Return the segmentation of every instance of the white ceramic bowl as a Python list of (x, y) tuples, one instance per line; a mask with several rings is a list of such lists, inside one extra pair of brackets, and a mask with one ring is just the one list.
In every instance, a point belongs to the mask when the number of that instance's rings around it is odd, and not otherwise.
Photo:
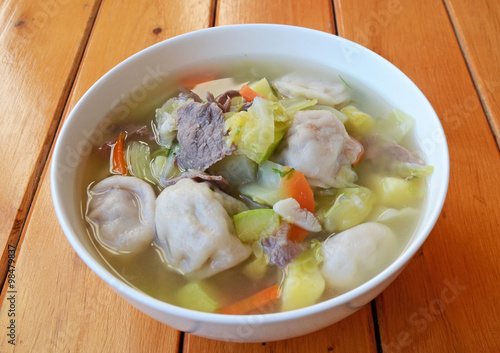
[[(438, 118), (428, 101), (412, 81), (393, 65), (368, 49), (340, 37), (304, 28), (278, 25), (255, 24), (219, 27), (193, 32), (170, 39), (143, 50), (115, 67), (93, 85), (77, 104), (65, 122), (56, 143), (51, 168), (51, 187), (56, 213), (64, 232), (74, 249), (87, 265), (119, 294), (138, 309), (158, 320), (179, 330), (214, 339), (244, 342), (259, 342), (285, 339), (313, 332), (339, 321), (371, 301), (393, 281), (426, 239), (440, 214), (446, 195), (449, 176), (449, 159), (446, 139)], [(416, 233), (403, 254), (379, 275), (351, 291), (327, 301), (305, 308), (288, 312), (261, 315), (231, 316), (198, 312), (174, 306), (153, 298), (127, 285), (109, 271), (89, 240), (81, 214), (79, 199), (78, 172), (82, 160), (88, 155), (91, 144), (107, 126), (105, 117), (111, 110), (124, 116), (145, 98), (149, 91), (154, 91), (172, 73), (184, 66), (201, 61), (212, 63), (229, 56), (244, 60), (263, 55), (278, 55), (331, 67), (352, 77), (375, 91), (390, 104), (416, 118), (415, 135), (421, 146), (428, 164), (436, 167), (428, 182), (428, 195), (425, 201), (423, 216)]]

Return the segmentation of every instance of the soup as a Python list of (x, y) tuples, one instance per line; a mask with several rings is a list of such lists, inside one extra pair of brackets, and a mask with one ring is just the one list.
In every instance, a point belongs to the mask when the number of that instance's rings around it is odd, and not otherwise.
[(349, 78), (325, 68), (303, 70), (304, 65), (267, 62), (263, 64), (248, 63), (194, 71), (188, 69), (171, 83), (168, 98), (152, 112), (142, 111), (116, 123), (106, 142), (95, 149), (86, 162), (83, 175), (83, 209), (92, 242), (113, 271), (130, 285), (165, 302), (195, 310), (225, 314), (269, 313), (299, 309), (331, 298), (353, 289), (375, 276), (394, 261), (409, 242), (417, 226), (426, 189), (426, 179), (434, 168), (425, 165), (411, 136), (414, 119), (400, 111), (392, 109), (375, 94)]

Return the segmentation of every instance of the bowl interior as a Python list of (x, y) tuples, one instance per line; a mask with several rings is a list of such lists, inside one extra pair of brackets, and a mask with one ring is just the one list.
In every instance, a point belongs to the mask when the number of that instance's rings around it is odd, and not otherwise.
[[(82, 259), (102, 278), (116, 290), (158, 310), (175, 312), (190, 317), (237, 322), (235, 318), (214, 319), (222, 315), (198, 313), (160, 302), (130, 287), (115, 277), (89, 240), (80, 205), (79, 171), (83, 160), (88, 156), (92, 145), (102, 143), (100, 139), (109, 129), (109, 112), (124, 119), (140, 111), (143, 104), (160, 105), (170, 81), (183, 68), (203, 63), (204, 67), (216, 67), (222, 60), (258, 60), (265, 56), (275, 55), (331, 68), (346, 74), (377, 93), (392, 106), (414, 117), (417, 121), (414, 133), (427, 163), (435, 167), (434, 173), (428, 182), (428, 195), (424, 205), (424, 212), (416, 234), (403, 254), (388, 268), (376, 277), (355, 290), (320, 304), (321, 308), (347, 302), (366, 291), (379, 285), (403, 267), (424, 241), (434, 225), (444, 202), (448, 183), (449, 163), (446, 139), (438, 118), (428, 101), (416, 86), (400, 71), (387, 61), (376, 54), (354, 43), (333, 35), (302, 28), (277, 25), (236, 25), (199, 31), (176, 37), (148, 48), (119, 64), (93, 85), (77, 104), (64, 124), (55, 146), (51, 172), (51, 186), (56, 213), (63, 229), (73, 247)], [(294, 312), (271, 315), (286, 318), (307, 314), (317, 309), (305, 308)]]

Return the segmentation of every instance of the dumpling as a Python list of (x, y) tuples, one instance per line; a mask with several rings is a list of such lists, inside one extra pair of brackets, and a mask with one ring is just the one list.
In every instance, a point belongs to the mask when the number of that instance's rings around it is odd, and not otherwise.
[(356, 180), (356, 175), (350, 166), (356, 161), (362, 149), (361, 144), (351, 138), (346, 131), (344, 125), (333, 113), (323, 110), (311, 110), (307, 111), (300, 111), (294, 114), (293, 121), (287, 132), (285, 141), (282, 145), (276, 159), (278, 163), (292, 167), (304, 174), (307, 180), (311, 186), (325, 188), (334, 187), (338, 188), (347, 186)]
[(147, 182), (132, 176), (120, 176), (116, 175), (107, 178), (93, 186), (89, 193), (89, 201), (87, 209), (87, 218), (94, 227), (98, 239), (113, 250), (120, 252), (139, 252), (145, 250), (153, 242), (155, 225), (154, 220), (155, 194), (152, 188)]
[(247, 208), (242, 202), (221, 193), (207, 183), (197, 183), (191, 179), (182, 179), (175, 184), (164, 189), (157, 199), (156, 204), (156, 221), (157, 243), (164, 249), (169, 265), (191, 278), (205, 278), (235, 266), (250, 256), (251, 248), (240, 241), (235, 235), (232, 215)]
[(293, 96), (299, 96), (311, 99), (317, 99), (319, 104), (334, 106), (346, 103), (350, 100), (349, 92), (347, 92), (345, 84), (341, 83), (331, 83), (316, 79), (309, 79), (296, 74), (288, 74), (276, 81), (275, 84), (279, 90), (286, 92)]
[(380, 272), (392, 262), (397, 257), (397, 240), (391, 229), (386, 226), (379, 223), (371, 222), (367, 222), (359, 225), (335, 235), (325, 241), (321, 249), (324, 260), (322, 264), (321, 271), (326, 281), (329, 286), (340, 291), (345, 291), (350, 290), (370, 279)]

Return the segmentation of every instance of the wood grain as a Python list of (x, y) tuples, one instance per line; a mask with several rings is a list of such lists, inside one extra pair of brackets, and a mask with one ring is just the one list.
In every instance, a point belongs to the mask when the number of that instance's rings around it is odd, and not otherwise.
[(253, 1), (235, 0), (218, 0), (215, 22), (216, 26), (247, 23), (266, 23), (285, 24), (305, 27), (320, 30), (325, 32), (334, 33), (335, 29), (332, 5), (331, 1), (320, 0), (314, 1), (305, 1), (283, 0), (268, 1), (260, 0)]
[[(162, 352), (178, 352), (179, 332), (142, 314), (120, 298), (83, 263), (70, 247), (61, 230), (53, 210), (50, 194), (48, 173), (44, 172), (30, 215), (27, 228), (23, 233), (16, 266), (17, 288), (16, 316), (17, 328), (17, 346), (12, 346), (4, 339), (0, 340), (0, 351), (47, 352), (69, 351), (74, 352), (153, 352), (160, 348)], [(104, 0), (102, 4), (88, 43), (66, 111), (70, 110), (87, 89), (103, 74), (119, 62), (141, 49), (171, 36), (207, 27), (211, 20), (213, 3), (209, 0), (205, 1), (192, 0), (180, 3), (176, 1), (122, 2)], [(0, 326), (5, 327), (9, 326), (7, 294), (4, 290), (2, 308), (0, 312)], [(62, 48), (49, 48), (59, 56)], [(41, 142), (33, 142), (33, 146), (40, 146)]]
[(307, 352), (333, 352), (340, 353), (344, 352), (348, 353), (353, 352), (377, 352), (373, 324), (373, 318), (369, 304), (351, 316), (337, 323), (322, 330), (303, 336), (281, 341), (243, 344), (239, 343), (233, 343), (211, 340), (206, 339), (192, 335), (186, 335), (184, 346), (184, 353), (198, 352), (255, 353), (284, 353)]
[(497, 34), (500, 27), (500, 2), (496, 1), (480, 0), (476, 1), (468, 0), (445, 0), (454, 27), (477, 89), (480, 95), (491, 126), (496, 136), (497, 142), (500, 146), (500, 39)]
[(449, 189), (446, 203), (438, 223), (420, 252), (398, 279), (376, 300), (383, 352), (443, 352), (500, 351), (500, 310), (496, 304), (500, 290), (500, 279), (498, 230), (500, 226), (500, 189), (497, 176), (500, 164), (499, 153), (463, 56), (443, 3), (427, 0), (417, 2), (400, 0), (389, 1), (335, 0), (339, 34), (362, 44), (379, 53), (400, 68), (416, 83), (432, 103), (444, 127), (450, 151), (451, 173)]
[[(230, 343), (210, 340), (191, 335), (185, 335), (184, 352), (188, 353), (229, 352), (251, 353), (256, 352), (360, 352), (376, 352), (376, 346), (370, 306), (366, 306), (358, 312), (346, 319), (321, 331), (297, 338), (283, 341), (257, 344), (246, 344)], [(327, 32), (334, 32), (333, 12), (330, 1), (314, 1), (310, 2), (281, 0), (271, 2), (260, 0), (250, 2), (225, 0), (218, 1), (216, 25), (225, 25), (239, 23), (274, 23), (303, 26)]]
[(2, 158), (0, 165), (0, 250), (2, 254), (0, 261), (0, 278), (5, 278), (7, 249), (8, 244), (16, 245), (30, 206), (70, 89), (94, 18), (100, 1), (77, 0), (71, 3), (51, 1), (43, 3), (27, 1), (3, 1), (0, 6), (0, 76), (2, 80), (0, 87), (0, 127), (3, 134), (0, 143), (0, 154)]

